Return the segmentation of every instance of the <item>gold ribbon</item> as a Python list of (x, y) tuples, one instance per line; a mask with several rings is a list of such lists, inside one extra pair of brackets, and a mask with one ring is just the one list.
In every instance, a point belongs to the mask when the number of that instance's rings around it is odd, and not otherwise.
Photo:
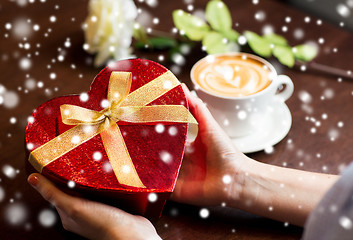
[(132, 77), (131, 72), (114, 72), (111, 73), (109, 82), (107, 99), (110, 106), (100, 111), (96, 111), (73, 105), (65, 104), (60, 106), (61, 115), (63, 123), (76, 126), (70, 129), (39, 147), (30, 153), (29, 161), (37, 171), (41, 172), (44, 167), (95, 136), (100, 134), (107, 155), (117, 179), (120, 184), (141, 188), (145, 188), (137, 173), (130, 156), (119, 128), (116, 122), (121, 121), (136, 123), (159, 122), (168, 122), (189, 123), (189, 129), (194, 135), (197, 131), (197, 122), (187, 109), (181, 105), (159, 105), (145, 106), (166, 93), (180, 84), (180, 83), (172, 73), (168, 71), (141, 87), (129, 94), (131, 85)]

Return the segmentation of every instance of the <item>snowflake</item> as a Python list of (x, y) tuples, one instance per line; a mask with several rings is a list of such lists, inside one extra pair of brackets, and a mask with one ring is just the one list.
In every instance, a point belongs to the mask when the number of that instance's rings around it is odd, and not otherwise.
[(108, 173), (112, 171), (113, 169), (111, 164), (109, 163), (111, 162), (105, 162), (103, 165), (103, 170)]
[(209, 210), (205, 208), (202, 208), (199, 213), (200, 217), (203, 218), (208, 218), (210, 213), (209, 214)]
[(238, 42), (240, 45), (245, 45), (247, 42), (247, 40), (245, 36), (241, 35), (240, 37), (239, 35)]
[(35, 89), (36, 85), (36, 81), (34, 79), (30, 78), (25, 80), (25, 84), (24, 84), (26, 88), (26, 89), (31, 90)]
[(243, 120), (247, 118), (247, 114), (244, 110), (240, 110), (242, 111), (239, 111), (237, 115), (240, 120)]
[(21, 58), (19, 62), (19, 65), (20, 69), (25, 70), (26, 70), (30, 69), (32, 65), (32, 61), (28, 58)]
[(110, 104), (108, 100), (107, 99), (103, 99), (101, 102), (101, 104), (100, 104), (102, 108), (108, 108)]
[(72, 189), (73, 188), (77, 185), (76, 184), (74, 181), (70, 180), (67, 182), (67, 186)]
[(177, 208), (172, 208), (170, 211), (170, 215), (174, 217), (178, 215), (179, 213), (179, 212)]
[(76, 135), (72, 137), (71, 142), (74, 144), (78, 144), (80, 141), (81, 140), (79, 136)]
[(170, 136), (175, 136), (178, 132), (177, 128), (175, 126), (171, 126), (170, 128), (169, 126), (168, 132)]
[(9, 205), (8, 205), (6, 209), (5, 210), (5, 217), (7, 221), (9, 224), (17, 226), (22, 224), (23, 223), (24, 223), (27, 218), (28, 212), (27, 214), (27, 209), (24, 204), (18, 203), (14, 203)]
[(155, 127), (155, 131), (158, 133), (163, 133), (165, 129), (164, 125), (162, 124), (157, 124)]
[(11, 124), (15, 124), (17, 121), (16, 117), (11, 117), (9, 121), (10, 121)]
[(266, 17), (266, 13), (263, 11), (258, 11), (257, 13), (256, 11), (254, 18), (259, 21), (264, 21)]
[(49, 227), (53, 226), (56, 222), (57, 218), (55, 214), (52, 210), (48, 209), (44, 209), (39, 213), (38, 220), (41, 226), (45, 227)]
[(19, 38), (19, 39), (28, 37), (30, 36), (32, 32), (32, 28), (29, 22), (25, 19), (21, 18), (22, 19), (18, 19), (14, 22), (12, 30), (15, 37)]
[(49, 19), (51, 23), (52, 21), (53, 23), (56, 22), (57, 18), (56, 20), (56, 16), (52, 15), (52, 17), (51, 15)]
[(225, 126), (229, 126), (230, 122), (228, 119), (224, 119), (223, 124)]
[(172, 61), (176, 64), (180, 66), (183, 66), (184, 65), (186, 61), (184, 57), (184, 56), (179, 53), (176, 53), (172, 55)]
[(11, 166), (7, 164), (4, 164), (2, 170), (4, 175), (11, 179), (14, 179), (16, 177), (16, 173), (15, 169)]
[(314, 134), (315, 132), (316, 134), (316, 128), (312, 127), (310, 130), (310, 132)]
[(266, 152), (264, 153), (271, 154), (274, 152), (274, 147), (272, 146), (266, 146), (264, 150)]
[(352, 229), (353, 225), (352, 220), (349, 218), (345, 216), (343, 216), (339, 218), (339, 223), (343, 228), (349, 230), (347, 229)]
[(166, 60), (165, 59), (164, 55), (159, 55), (158, 58), (158, 60), (162, 62), (162, 61)]
[(304, 31), (302, 29), (298, 28), (294, 30), (293, 34), (296, 39), (299, 40), (303, 39), (304, 35)]
[(318, 41), (319, 44), (323, 44), (325, 41), (325, 39), (323, 38), (319, 38)]
[(157, 201), (158, 199), (158, 197), (156, 193), (149, 193), (148, 197), (148, 201), (153, 203)]
[(339, 136), (339, 132), (338, 130), (333, 128), (334, 129), (330, 129), (328, 133), (328, 135), (331, 141), (335, 141)]
[(159, 155), (161, 160), (165, 163), (169, 164), (170, 163), (172, 162), (172, 156), (169, 152), (165, 151), (161, 151)]
[(88, 101), (89, 97), (87, 93), (81, 93), (79, 98), (80, 98), (81, 101), (84, 102)]
[(54, 80), (56, 77), (56, 73), (52, 73), (54, 72), (50, 73), (49, 78), (50, 76), (50, 79)]
[(342, 17), (347, 18), (351, 15), (351, 12), (349, 8), (344, 4), (338, 4), (336, 8), (337, 13), (342, 16)]
[(122, 168), (122, 172), (126, 174), (128, 174), (132, 171), (131, 170), (130, 166), (126, 165), (123, 165)]
[(12, 24), (10, 23), (6, 23), (5, 25), (5, 29), (10, 30), (11, 30), (12, 26)]
[(262, 33), (265, 35), (272, 34), (274, 31), (274, 27), (272, 25), (266, 24), (268, 25), (264, 25), (262, 29)]
[(163, 88), (166, 89), (170, 89), (172, 86), (172, 82), (167, 80), (167, 82), (166, 80), (163, 84)]
[(97, 161), (101, 160), (102, 158), (102, 153), (98, 151), (97, 151), (93, 153), (93, 159)]
[(303, 90), (301, 90), (300, 92), (299, 90), (298, 96), (300, 100), (304, 103), (310, 103), (312, 101), (312, 97), (307, 91)]
[(232, 180), (231, 176), (229, 175), (224, 175), (222, 179), (223, 183), (226, 184), (230, 184)]
[(35, 31), (39, 31), (40, 27), (38, 24), (34, 24), (36, 25), (33, 25), (33, 30)]
[(153, 18), (153, 22), (152, 20), (153, 24), (158, 24), (159, 22), (159, 18)]
[(153, 8), (158, 6), (158, 0), (148, 0), (144, 1), (147, 2), (145, 3), (151, 7), (153, 7)]

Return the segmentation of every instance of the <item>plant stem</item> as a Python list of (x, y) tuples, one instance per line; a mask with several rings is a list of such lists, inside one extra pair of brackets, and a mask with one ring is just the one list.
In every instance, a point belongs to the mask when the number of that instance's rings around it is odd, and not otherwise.
[[(353, 80), (353, 75), (352, 71), (349, 71), (341, 69), (326, 65), (315, 62), (313, 62), (313, 61), (303, 65), (307, 67), (307, 70), (311, 70), (319, 72), (336, 76)], [(303, 64), (298, 64), (297, 62), (296, 67), (302, 66), (301, 65)]]

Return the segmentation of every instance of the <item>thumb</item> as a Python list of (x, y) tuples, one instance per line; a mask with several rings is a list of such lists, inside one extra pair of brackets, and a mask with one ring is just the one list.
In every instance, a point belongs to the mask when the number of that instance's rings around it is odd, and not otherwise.
[(61, 208), (66, 209), (70, 207), (72, 202), (75, 198), (66, 194), (58, 189), (56, 186), (43, 176), (42, 175), (37, 173), (32, 173), (28, 178), (28, 182), (41, 194), (43, 198), (55, 206)]

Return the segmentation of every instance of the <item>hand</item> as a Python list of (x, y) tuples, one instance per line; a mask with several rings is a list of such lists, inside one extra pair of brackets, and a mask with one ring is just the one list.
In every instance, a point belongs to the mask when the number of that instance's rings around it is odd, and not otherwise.
[(192, 95), (184, 83), (182, 86), (187, 98), (191, 112), (199, 123), (199, 132), (196, 140), (192, 143), (187, 145), (184, 158), (179, 176), (172, 196), (172, 200), (197, 205), (219, 205), (232, 199), (239, 197), (242, 178), (242, 166), (250, 164), (253, 160), (249, 159), (245, 155), (235, 148), (230, 139), (214, 119), (204, 103), (198, 98)]
[(274, 219), (302, 226), (308, 215), (320, 200), (326, 191), (331, 187), (338, 177), (331, 175), (308, 172), (261, 163), (247, 157), (234, 147), (232, 142), (214, 119), (203, 102), (191, 94), (187, 87), (182, 85), (190, 106), (190, 110), (199, 123), (199, 134), (195, 141), (187, 146), (181, 170), (172, 197), (175, 201), (197, 205), (220, 205), (223, 201), (229, 206)]
[(28, 179), (28, 181), (44, 198), (55, 206), (60, 216), (64, 228), (69, 231), (76, 233), (90, 239), (108, 240), (115, 239), (161, 239), (158, 235), (153, 225), (145, 218), (141, 216), (132, 215), (117, 208), (100, 203), (67, 195), (58, 189), (48, 180), (43, 176), (39, 174), (31, 174)]

